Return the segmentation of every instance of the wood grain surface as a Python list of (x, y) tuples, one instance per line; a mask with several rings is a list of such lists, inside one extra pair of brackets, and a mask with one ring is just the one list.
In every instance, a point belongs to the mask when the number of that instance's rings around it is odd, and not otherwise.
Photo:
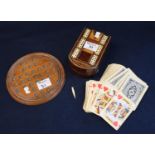
[(48, 101), (54, 99), (52, 98), (56, 97), (63, 87), (65, 80), (65, 73), (62, 64), (53, 56), (47, 53), (37, 52), (35, 52), (22, 57), (22, 58), (18, 59), (11, 67), (8, 72), (6, 81), (6, 85), (9, 93), (17, 102), (27, 105), (37, 105), (48, 102)]

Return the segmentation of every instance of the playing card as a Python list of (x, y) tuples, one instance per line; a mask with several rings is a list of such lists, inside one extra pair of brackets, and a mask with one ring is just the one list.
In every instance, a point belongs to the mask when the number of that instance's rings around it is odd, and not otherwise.
[(105, 107), (116, 94), (117, 93), (113, 86), (105, 82), (101, 84), (103, 85), (102, 86), (99, 90), (98, 93), (94, 99), (93, 103), (90, 108), (90, 111), (94, 113), (95, 113), (95, 114), (100, 116), (100, 115), (104, 109)]
[(115, 76), (110, 79), (109, 82), (110, 83), (114, 86), (116, 86), (119, 82), (120, 84), (120, 82), (123, 78), (124, 76), (128, 74), (129, 70), (130, 69), (125, 69), (119, 73)]
[(96, 114), (102, 118), (116, 130), (118, 130), (128, 117), (131, 113), (131, 112), (135, 110), (139, 104), (141, 100), (148, 88), (148, 85), (138, 77), (135, 75), (133, 71), (129, 68), (127, 68), (119, 64), (109, 64), (106, 70), (103, 74), (100, 80), (101, 81), (97, 81), (91, 80), (87, 82), (86, 83), (85, 97), (83, 109), (87, 112)]
[(93, 87), (93, 83), (92, 85), (93, 80), (88, 81), (86, 83), (85, 92), (85, 96), (83, 108), (87, 113), (87, 105), (89, 101), (90, 97), (90, 93), (92, 93)]
[(127, 69), (125, 68), (121, 68), (116, 71), (108, 78), (107, 79), (106, 81), (110, 81), (119, 75)]
[(91, 102), (92, 103), (95, 96), (98, 92), (101, 84), (101, 82), (97, 81), (89, 80), (91, 81), (86, 82), (86, 93), (84, 103), (83, 109), (87, 112), (89, 112), (89, 107), (91, 106)]
[(136, 76), (132, 76), (130, 75), (121, 87), (120, 91), (131, 101), (132, 101), (134, 109), (136, 109), (144, 95), (148, 88), (148, 85), (143, 81), (137, 77)]
[(98, 81), (94, 82), (93, 81), (93, 86), (92, 93), (90, 95), (89, 102), (88, 100), (87, 107), (87, 112), (91, 112), (91, 107), (94, 102), (95, 99), (97, 94), (99, 93), (100, 89), (102, 89), (102, 83)]
[(118, 130), (128, 117), (131, 113), (133, 110), (131, 106), (129, 101), (120, 93), (118, 93), (117, 96), (114, 97), (107, 105), (101, 115), (104, 120), (109, 124), (116, 130)]
[(115, 85), (115, 86), (119, 91), (126, 80), (129, 76), (128, 72), (125, 74), (124, 75)]
[(87, 102), (88, 98), (88, 81), (86, 82), (85, 91), (85, 96), (83, 106), (84, 111), (87, 112), (86, 109)]
[(119, 64), (113, 64), (115, 63), (108, 65), (107, 69), (106, 70), (103, 74), (101, 78), (100, 77), (100, 81), (103, 81), (110, 80), (110, 78), (111, 78), (116, 75), (118, 75), (116, 74), (120, 72), (121, 74), (121, 70), (122, 72), (125, 68), (125, 67)]
[(100, 81), (104, 81), (112, 74), (110, 68), (109, 70), (110, 66), (109, 64), (106, 69), (102, 75), (100, 79)]

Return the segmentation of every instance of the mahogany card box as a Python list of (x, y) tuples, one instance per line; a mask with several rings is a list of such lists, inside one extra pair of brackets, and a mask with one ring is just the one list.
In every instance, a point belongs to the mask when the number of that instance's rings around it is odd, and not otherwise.
[(80, 75), (88, 77), (96, 74), (99, 68), (99, 66), (105, 52), (111, 38), (112, 37), (108, 36), (102, 32), (99, 32), (95, 30), (87, 28), (85, 28), (82, 32), (77, 40), (74, 45), (68, 56), (69, 62), (70, 65), (73, 71)]

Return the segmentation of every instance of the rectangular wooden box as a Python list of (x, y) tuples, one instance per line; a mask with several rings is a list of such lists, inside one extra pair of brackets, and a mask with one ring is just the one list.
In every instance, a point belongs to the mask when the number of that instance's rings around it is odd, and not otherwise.
[(87, 28), (85, 28), (82, 32), (77, 40), (74, 45), (68, 56), (69, 62), (71, 67), (73, 71), (80, 75), (88, 77), (96, 74), (98, 70), (100, 63), (107, 47), (111, 38), (111, 37), (106, 35), (102, 32), (99, 32), (95, 30)]

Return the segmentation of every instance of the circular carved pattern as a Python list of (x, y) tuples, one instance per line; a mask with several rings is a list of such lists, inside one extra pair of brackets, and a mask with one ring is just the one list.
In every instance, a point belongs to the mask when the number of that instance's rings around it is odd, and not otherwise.
[(16, 61), (11, 67), (8, 72), (6, 82), (7, 88), (11, 96), (18, 102), (28, 105), (38, 105), (46, 102), (54, 98), (61, 90), (64, 84), (65, 80), (65, 75), (63, 67), (59, 61), (56, 58), (49, 54), (45, 53), (38, 52), (36, 53), (29, 54), (25, 56), (24, 56)]

